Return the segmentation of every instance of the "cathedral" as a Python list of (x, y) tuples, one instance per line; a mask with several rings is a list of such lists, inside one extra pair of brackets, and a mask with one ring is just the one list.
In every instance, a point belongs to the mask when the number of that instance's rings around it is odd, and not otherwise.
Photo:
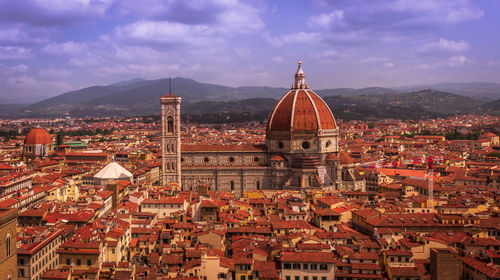
[(245, 145), (182, 145), (180, 134), (180, 108), (181, 98), (170, 93), (160, 98), (161, 106), (161, 119), (162, 183), (179, 182), (184, 190), (194, 190), (200, 185), (207, 185), (211, 190), (232, 192), (237, 195), (242, 195), (244, 191), (290, 189), (295, 190), (321, 188), (365, 191), (365, 182), (355, 169), (354, 161), (347, 153), (339, 150), (339, 129), (329, 106), (315, 93), (308, 86), (300, 60), (292, 87), (276, 104), (269, 117), (267, 124), (265, 144)]

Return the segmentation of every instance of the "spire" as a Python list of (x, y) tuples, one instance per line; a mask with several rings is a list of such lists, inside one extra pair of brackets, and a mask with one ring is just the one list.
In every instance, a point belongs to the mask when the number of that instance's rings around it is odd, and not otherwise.
[(300, 60), (298, 62), (298, 68), (295, 74), (295, 81), (292, 87), (292, 89), (307, 89), (308, 87), (307, 83), (305, 81), (305, 74), (302, 68), (301, 64), (302, 64)]

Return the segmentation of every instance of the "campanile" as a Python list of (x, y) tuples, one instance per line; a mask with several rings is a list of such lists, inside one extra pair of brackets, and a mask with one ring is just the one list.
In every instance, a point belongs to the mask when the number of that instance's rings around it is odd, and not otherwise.
[(162, 184), (165, 185), (171, 182), (177, 182), (181, 183), (181, 141), (180, 111), (181, 97), (173, 95), (170, 90), (170, 94), (160, 97), (161, 109), (161, 141), (162, 163)]

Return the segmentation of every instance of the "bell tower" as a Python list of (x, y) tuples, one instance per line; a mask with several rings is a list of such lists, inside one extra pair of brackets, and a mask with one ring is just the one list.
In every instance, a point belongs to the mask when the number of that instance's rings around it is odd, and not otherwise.
[(180, 118), (180, 111), (181, 97), (173, 95), (170, 87), (169, 94), (161, 97), (160, 99), (161, 107), (161, 141), (162, 163), (162, 177), (161, 175), (162, 184), (165, 185), (171, 182), (176, 182), (181, 183), (181, 141), (180, 137), (181, 133)]

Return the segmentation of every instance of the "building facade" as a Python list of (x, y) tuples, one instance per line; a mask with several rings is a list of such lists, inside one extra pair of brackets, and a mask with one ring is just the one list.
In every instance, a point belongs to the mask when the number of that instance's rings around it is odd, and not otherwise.
[(62, 242), (62, 229), (24, 228), (22, 232), (19, 234), (20, 246), (17, 257), (18, 279), (23, 280), (40, 280), (43, 273), (50, 269), (55, 269), (59, 264), (59, 257), (57, 253), (57, 250)]
[[(171, 94), (161, 97), (162, 119), (162, 179), (163, 184), (180, 181), (183, 190), (194, 190), (202, 184), (215, 191), (227, 191), (240, 195), (246, 191), (266, 189), (295, 189), (326, 188), (358, 190), (365, 190), (365, 182), (355, 169), (353, 162), (347, 153), (339, 154), (338, 144), (339, 134), (337, 123), (328, 105), (315, 93), (309, 89), (301, 63), (299, 62), (293, 85), (275, 106), (270, 115), (266, 131), (266, 144), (252, 145), (184, 145), (180, 146), (180, 98)], [(347, 181), (343, 187), (343, 179)]]
[(29, 163), (37, 158), (44, 158), (48, 156), (53, 150), (52, 145), (52, 139), (49, 133), (43, 128), (39, 127), (35, 127), (29, 131), (24, 141), (23, 151), (22, 156), (23, 154), (23, 162)]
[(181, 143), (180, 134), (181, 130), (180, 121), (180, 110), (181, 98), (174, 95), (170, 92), (167, 96), (162, 96), (160, 100), (161, 106), (161, 140), (162, 162), (162, 183), (166, 184), (169, 182), (181, 182)]
[(17, 209), (0, 209), (0, 280), (17, 280), (17, 266), (16, 239), (17, 215)]

